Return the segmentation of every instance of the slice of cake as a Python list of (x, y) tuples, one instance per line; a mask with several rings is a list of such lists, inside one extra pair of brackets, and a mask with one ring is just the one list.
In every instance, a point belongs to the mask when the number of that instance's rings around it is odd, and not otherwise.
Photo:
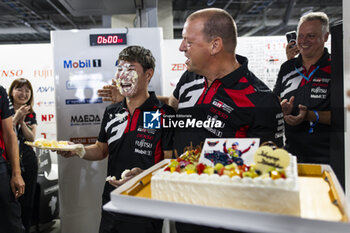
[(256, 151), (256, 164), (248, 165), (238, 165), (234, 163), (225, 166), (219, 163), (213, 167), (201, 163), (197, 163), (182, 159), (172, 160), (167, 167), (154, 173), (151, 180), (152, 199), (209, 206), (268, 212), (280, 214), (286, 214), (300, 216), (299, 191), (296, 156), (291, 156), (285, 161), (280, 161), (269, 154), (272, 150), (265, 148)]
[(45, 147), (56, 148), (60, 148), (68, 146), (68, 142), (66, 141), (46, 140), (48, 139), (38, 138), (40, 139), (36, 139), (33, 144), (34, 145), (38, 147)]

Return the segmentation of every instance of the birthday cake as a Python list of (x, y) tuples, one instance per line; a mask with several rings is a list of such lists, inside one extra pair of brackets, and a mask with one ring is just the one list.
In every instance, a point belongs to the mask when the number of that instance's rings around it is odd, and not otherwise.
[[(159, 170), (153, 174), (151, 181), (151, 190), (153, 199), (167, 201), (217, 207), (268, 212), (278, 214), (285, 214), (299, 216), (300, 214), (299, 192), (296, 157), (290, 155), (285, 151), (281, 149), (273, 150), (269, 147), (265, 146), (259, 148), (255, 153), (254, 164), (248, 165), (238, 165), (234, 162), (224, 165), (221, 163), (217, 163), (213, 166), (180, 158), (171, 161), (165, 169)], [(282, 153), (285, 158), (275, 157), (276, 153)]]

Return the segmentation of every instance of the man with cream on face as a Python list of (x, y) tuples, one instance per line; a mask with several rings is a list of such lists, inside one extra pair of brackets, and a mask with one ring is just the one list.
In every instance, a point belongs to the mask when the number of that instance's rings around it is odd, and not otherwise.
[[(125, 98), (120, 102), (107, 106), (103, 118), (99, 135), (95, 144), (84, 147), (78, 152), (58, 152), (61, 156), (66, 157), (79, 156), (86, 160), (101, 160), (108, 157), (107, 180), (104, 188), (102, 205), (110, 201), (110, 192), (144, 170), (152, 166), (165, 158), (171, 158), (173, 131), (171, 128), (144, 128), (144, 113), (153, 113), (153, 116), (159, 116), (164, 114), (174, 115), (175, 111), (170, 107), (160, 102), (156, 97), (155, 93), (148, 91), (148, 85), (154, 73), (155, 61), (151, 51), (140, 46), (129, 46), (121, 51), (119, 55), (115, 81), (119, 91)], [(100, 224), (100, 233), (124, 232), (155, 233), (162, 231), (162, 220), (116, 213), (109, 212), (102, 210), (102, 218)]]

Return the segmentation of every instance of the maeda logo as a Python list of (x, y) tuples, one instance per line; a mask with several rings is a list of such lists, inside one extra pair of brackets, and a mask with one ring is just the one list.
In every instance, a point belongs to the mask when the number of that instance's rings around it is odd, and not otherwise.
[(87, 114), (85, 115), (77, 115), (71, 116), (71, 126), (82, 125), (99, 125), (101, 121), (99, 115), (95, 114)]
[(144, 122), (144, 128), (147, 129), (159, 129), (161, 125), (160, 120), (161, 113), (160, 113), (159, 110), (155, 111), (144, 112), (143, 116)]

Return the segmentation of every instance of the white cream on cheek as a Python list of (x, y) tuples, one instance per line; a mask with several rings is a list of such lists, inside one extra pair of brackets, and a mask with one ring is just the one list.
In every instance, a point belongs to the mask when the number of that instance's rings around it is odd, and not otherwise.
[(118, 78), (116, 80), (117, 86), (121, 94), (126, 97), (134, 95), (137, 89), (137, 85), (138, 75), (136, 71), (134, 70), (128, 70), (124, 69), (120, 71), (117, 71), (120, 73), (118, 74), (117, 75)]

